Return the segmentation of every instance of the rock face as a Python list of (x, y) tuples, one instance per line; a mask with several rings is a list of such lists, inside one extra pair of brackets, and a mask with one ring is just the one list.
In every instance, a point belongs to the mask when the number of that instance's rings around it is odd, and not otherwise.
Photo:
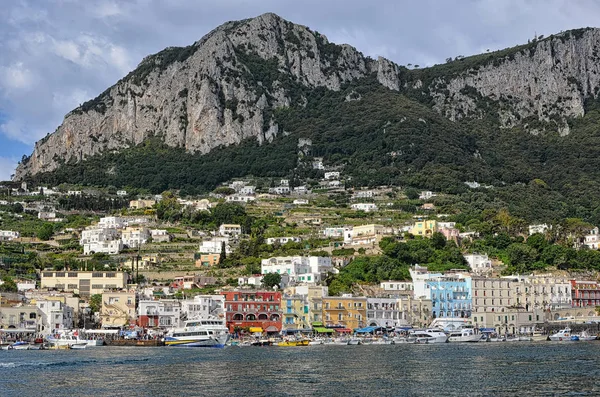
[[(569, 133), (567, 118), (584, 115), (584, 103), (587, 98), (596, 97), (600, 89), (600, 29), (580, 29), (559, 34), (530, 44), (501, 57), (494, 58), (494, 53), (490, 54), (487, 63), (485, 58), (479, 64), (464, 71), (457, 76), (436, 78), (428, 87), (433, 98), (434, 108), (451, 120), (457, 120), (470, 116), (481, 116), (490, 110), (489, 104), (493, 103), (493, 110), (497, 111), (502, 126), (511, 127), (521, 123), (527, 127), (527, 123), (534, 120), (547, 122), (563, 136)], [(533, 128), (532, 133), (540, 132)]]
[[(271, 109), (306, 100), (301, 97), (292, 97), (289, 87), (300, 85), (311, 88), (322, 87), (337, 91), (343, 83), (369, 75), (373, 71), (394, 69), (387, 60), (374, 61), (365, 57), (351, 46), (330, 44), (326, 37), (303, 26), (293, 24), (273, 14), (265, 14), (252, 19), (227, 23), (212, 31), (199, 41), (186, 48), (168, 48), (157, 54), (145, 58), (136, 69), (98, 97), (67, 114), (61, 126), (53, 133), (36, 143), (33, 155), (18, 166), (15, 179), (54, 169), (62, 162), (78, 161), (107, 150), (117, 150), (139, 144), (150, 136), (160, 136), (169, 146), (182, 147), (191, 152), (205, 153), (219, 146), (236, 144), (247, 138), (255, 137), (261, 142), (270, 140), (280, 131), (271, 117)], [(382, 75), (389, 87), (394, 77)]]
[(382, 85), (392, 90), (423, 94), (435, 109), (453, 121), (466, 117), (482, 117), (491, 110), (497, 113), (502, 126), (527, 125), (534, 120), (547, 122), (562, 134), (568, 134), (567, 118), (584, 114), (584, 99), (597, 96), (600, 84), (600, 63), (598, 59), (600, 30), (590, 29), (568, 32), (515, 49), (478, 57), (475, 63), (465, 59), (465, 67), (452, 69), (452, 73), (444, 75), (444, 65), (412, 72), (384, 58), (372, 60), (350, 46), (330, 44), (326, 37), (303, 26), (293, 24), (273, 14), (264, 14), (256, 18), (223, 24), (189, 47), (166, 49), (143, 60), (137, 68), (99, 96), (67, 114), (62, 125), (53, 133), (36, 143), (33, 154), (18, 166), (15, 177), (16, 181), (41, 172), (54, 170), (63, 162), (80, 161), (92, 155), (138, 145), (149, 137), (158, 136), (169, 146), (184, 148), (191, 153), (206, 153), (215, 148), (235, 144), (252, 137), (261, 142), (270, 141), (281, 131), (271, 113), (278, 107), (303, 104), (307, 101), (303, 93), (317, 87), (339, 90), (344, 83), (374, 75)]

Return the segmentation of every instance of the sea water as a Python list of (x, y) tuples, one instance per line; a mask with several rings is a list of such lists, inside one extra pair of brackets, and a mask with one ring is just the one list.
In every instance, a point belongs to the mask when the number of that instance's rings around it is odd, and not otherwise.
[(594, 342), (512, 342), (464, 344), (453, 343), (424, 345), (401, 344), (393, 345), (278, 347), (230, 347), (223, 349), (158, 347), (148, 348), (124, 347), (99, 347), (82, 350), (34, 351), (0, 351), (0, 396), (245, 396), (455, 396), (600, 395), (600, 341)]

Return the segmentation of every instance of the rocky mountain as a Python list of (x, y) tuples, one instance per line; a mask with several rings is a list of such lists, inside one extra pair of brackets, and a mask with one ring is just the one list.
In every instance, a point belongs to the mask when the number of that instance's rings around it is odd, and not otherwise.
[[(350, 46), (330, 43), (323, 35), (269, 13), (256, 18), (224, 24), (187, 48), (168, 48), (143, 60), (138, 67), (109, 89), (69, 113), (60, 128), (37, 143), (33, 154), (20, 163), (15, 179), (51, 184), (70, 183), (139, 187), (158, 193), (167, 189), (181, 189), (190, 194), (204, 192), (229, 179), (242, 176), (319, 178), (309, 165), (311, 157), (322, 157), (326, 166), (342, 168), (356, 186), (390, 184), (459, 193), (467, 191), (466, 181), (496, 186), (486, 197), (493, 208), (510, 204), (511, 211), (539, 221), (570, 216), (600, 220), (600, 206), (593, 198), (600, 187), (600, 136), (599, 63), (600, 30), (587, 28), (532, 39), (528, 44), (469, 57), (458, 56), (434, 67), (409, 69), (385, 59), (371, 59)], [(310, 149), (300, 151), (310, 158), (300, 161), (298, 141), (311, 142)]]
[(387, 59), (371, 60), (349, 45), (333, 45), (323, 35), (269, 13), (255, 18), (237, 22), (229, 22), (217, 28), (189, 47), (181, 48), (168, 48), (143, 60), (137, 68), (99, 96), (70, 112), (56, 131), (38, 142), (31, 157), (20, 165), (16, 174), (16, 180), (41, 172), (54, 170), (61, 162), (80, 161), (94, 155), (138, 145), (149, 137), (158, 136), (169, 146), (181, 147), (192, 153), (206, 153), (215, 148), (239, 143), (246, 138), (255, 137), (259, 142), (270, 141), (281, 131), (272, 117), (272, 109), (306, 102), (304, 95), (293, 95), (299, 85), (309, 90), (320, 86), (330, 90), (339, 90), (342, 84), (375, 73), (382, 85), (394, 89), (399, 89), (398, 67)]

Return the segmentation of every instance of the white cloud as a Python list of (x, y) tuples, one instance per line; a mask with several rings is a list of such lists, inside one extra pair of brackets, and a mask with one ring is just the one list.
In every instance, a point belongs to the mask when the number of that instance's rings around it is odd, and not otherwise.
[(56, 54), (66, 59), (75, 63), (80, 63), (80, 54), (79, 49), (77, 44), (71, 41), (63, 41), (57, 40), (54, 44)]
[(95, 8), (95, 14), (99, 17), (103, 18), (110, 17), (122, 14), (122, 10), (116, 3), (112, 2), (103, 2)]
[(22, 62), (18, 62), (8, 66), (1, 69), (0, 76), (2, 83), (6, 88), (19, 90), (23, 89), (27, 89), (31, 88), (34, 82), (35, 78), (33, 73), (27, 68), (26, 68)]
[(14, 158), (0, 157), (0, 181), (5, 181), (10, 179), (16, 168), (17, 164), (17, 160)]

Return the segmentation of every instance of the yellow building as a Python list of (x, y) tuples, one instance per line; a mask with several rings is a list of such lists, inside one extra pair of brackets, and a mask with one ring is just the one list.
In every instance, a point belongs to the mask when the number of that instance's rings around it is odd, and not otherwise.
[(198, 267), (211, 267), (218, 264), (220, 258), (220, 254), (201, 254), (199, 259), (195, 262), (195, 266)]
[(324, 321), (327, 326), (341, 326), (350, 330), (365, 327), (367, 319), (367, 297), (354, 297), (347, 295), (340, 297), (325, 297), (322, 299), (323, 317)]
[(384, 232), (384, 226), (376, 224), (370, 224), (366, 225), (362, 225), (353, 227), (351, 232), (352, 242), (353, 245), (360, 245), (378, 243), (383, 236)]
[(155, 205), (155, 200), (144, 200), (141, 199), (137, 200), (131, 200), (129, 204), (129, 208), (132, 209), (138, 209), (149, 208)]
[(297, 295), (284, 295), (281, 300), (282, 314), (283, 315), (282, 322), (282, 327), (284, 330), (291, 329), (303, 329), (310, 328), (308, 304), (307, 296)]
[(110, 290), (121, 289), (126, 287), (127, 278), (126, 273), (115, 271), (43, 271), (41, 274), (41, 288), (45, 288), (68, 292), (74, 292), (84, 296), (99, 294), (106, 290)]
[(103, 328), (118, 327), (127, 325), (136, 319), (136, 297), (135, 292), (129, 291), (118, 291), (116, 292), (106, 292), (102, 294), (102, 305), (100, 313), (100, 317)]
[(416, 222), (411, 230), (411, 234), (416, 236), (431, 237), (432, 234), (438, 231), (437, 220), (425, 220)]

